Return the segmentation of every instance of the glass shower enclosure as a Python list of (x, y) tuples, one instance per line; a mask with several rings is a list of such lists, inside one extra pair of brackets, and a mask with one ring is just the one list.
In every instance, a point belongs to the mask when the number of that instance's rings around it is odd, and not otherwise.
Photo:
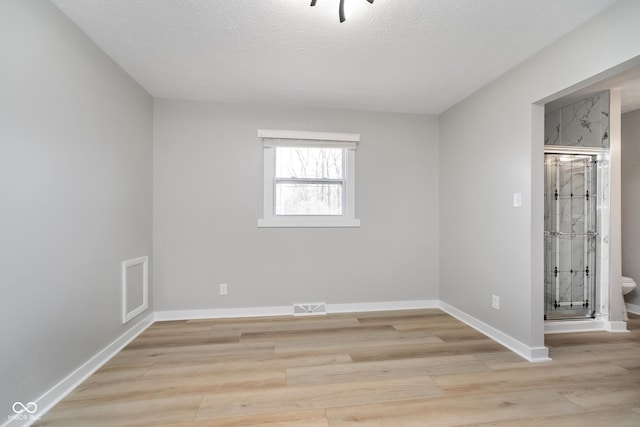
[(595, 318), (597, 308), (598, 268), (598, 182), (598, 156), (594, 154), (579, 154), (552, 153), (546, 152), (545, 157), (544, 245), (545, 293), (545, 320)]

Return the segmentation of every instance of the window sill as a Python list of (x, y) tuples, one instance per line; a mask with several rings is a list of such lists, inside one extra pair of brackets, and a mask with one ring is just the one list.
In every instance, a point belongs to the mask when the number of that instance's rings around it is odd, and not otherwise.
[(258, 228), (329, 228), (352, 227), (360, 227), (360, 219), (336, 218), (315, 218), (282, 218), (260, 219), (258, 221)]

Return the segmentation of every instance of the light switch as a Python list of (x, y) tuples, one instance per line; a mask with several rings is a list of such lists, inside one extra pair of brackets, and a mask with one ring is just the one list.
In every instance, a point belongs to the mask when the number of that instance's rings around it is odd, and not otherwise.
[(522, 197), (521, 193), (514, 193), (513, 196), (513, 207), (519, 208), (522, 207)]

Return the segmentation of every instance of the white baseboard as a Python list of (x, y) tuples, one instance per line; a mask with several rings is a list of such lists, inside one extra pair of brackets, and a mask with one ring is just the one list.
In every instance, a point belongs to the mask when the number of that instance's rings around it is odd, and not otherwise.
[(386, 311), (401, 310), (416, 309), (439, 308), (439, 300), (415, 300), (413, 301), (399, 301), (379, 302), (357, 303), (331, 304), (327, 304), (327, 313), (351, 313), (375, 311)]
[(207, 319), (230, 318), (257, 317), (280, 316), (293, 315), (293, 306), (272, 306), (268, 307), (231, 308), (211, 309), (184, 310), (162, 311), (155, 311), (155, 321), (165, 321), (186, 320)]
[(539, 362), (550, 361), (548, 347), (532, 347), (528, 346), (485, 323), (450, 305), (440, 300), (440, 309), (480, 332), (514, 352), (527, 360), (531, 362)]
[(631, 303), (626, 303), (626, 308), (628, 313), (632, 313), (638, 315), (640, 315), (640, 305), (630, 304)]
[(40, 396), (35, 402), (37, 405), (37, 412), (33, 414), (33, 417), (29, 416), (23, 417), (28, 419), (19, 419), (9, 420), (1, 427), (18, 427), (29, 426), (35, 422), (37, 418), (41, 417), (108, 361), (145, 330), (153, 324), (153, 312), (132, 327), (111, 343), (63, 379), (57, 384)]
[(605, 331), (607, 330), (607, 321), (600, 319), (586, 319), (582, 320), (569, 320), (545, 321), (544, 328), (544, 334), (569, 333), (582, 332)]
[(609, 332), (628, 332), (627, 325), (626, 321), (606, 321), (605, 324), (605, 330)]
[[(294, 315), (293, 306), (280, 306), (237, 308), (207, 309), (191, 310), (159, 311), (155, 311), (155, 321), (192, 320), (199, 319), (235, 318), (252, 317), (285, 316)], [(413, 301), (397, 301), (331, 304), (327, 304), (327, 313), (351, 313), (377, 311), (406, 310), (411, 309), (439, 308), (439, 300), (415, 300)]]

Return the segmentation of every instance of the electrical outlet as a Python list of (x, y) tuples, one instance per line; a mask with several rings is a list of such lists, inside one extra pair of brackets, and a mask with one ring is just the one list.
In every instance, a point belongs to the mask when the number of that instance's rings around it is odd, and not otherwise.
[(496, 310), (499, 310), (500, 303), (500, 299), (498, 296), (494, 295), (492, 295), (492, 308)]
[(228, 285), (225, 283), (219, 285), (219, 294), (222, 295), (227, 295), (228, 293)]

